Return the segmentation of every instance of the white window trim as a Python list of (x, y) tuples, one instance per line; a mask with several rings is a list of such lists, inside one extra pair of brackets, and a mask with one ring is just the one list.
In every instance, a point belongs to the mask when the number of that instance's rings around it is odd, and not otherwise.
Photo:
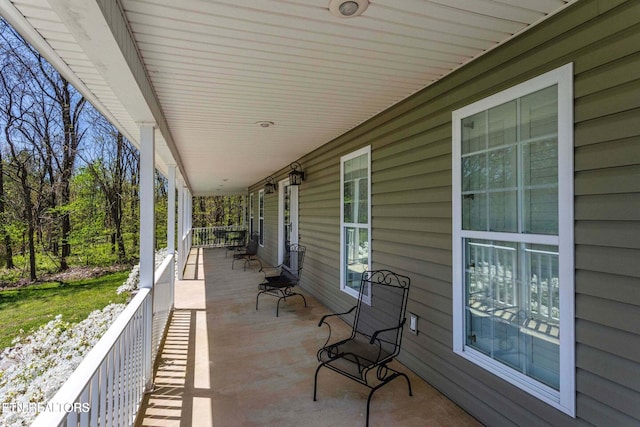
[(284, 195), (285, 187), (288, 183), (288, 178), (281, 180), (278, 184), (278, 228), (277, 233), (278, 238), (277, 249), (277, 261), (278, 265), (282, 264), (284, 260), (284, 250), (282, 242), (284, 238)]
[[(264, 248), (264, 234), (265, 230), (264, 223), (264, 212), (265, 208), (264, 189), (260, 189), (258, 193), (258, 226), (259, 246)], [(262, 200), (262, 211), (260, 205)]]
[[(368, 261), (367, 270), (371, 270), (371, 242), (372, 238), (371, 233), (371, 166), (372, 162), (371, 155), (371, 146), (367, 146), (355, 151), (341, 157), (340, 162), (340, 290), (355, 298), (359, 297), (358, 291), (346, 286), (346, 275), (344, 258), (346, 254), (344, 252), (345, 239), (344, 230), (344, 226), (354, 225), (364, 229), (361, 224), (347, 223), (344, 222), (344, 163), (347, 161), (367, 153), (368, 161), (367, 181), (368, 189), (368, 198), (367, 202), (368, 216), (368, 223), (366, 227), (368, 232), (369, 239), (368, 250)], [(370, 304), (370, 294), (368, 291), (366, 297), (362, 299), (365, 303)]]
[[(574, 177), (573, 154), (574, 150), (573, 135), (573, 64), (570, 63), (518, 85), (454, 111), (452, 117), (453, 146), (452, 158), (453, 264), (453, 349), (455, 353), (495, 374), (552, 406), (575, 418), (575, 339), (574, 246), (574, 204), (573, 189)], [(465, 345), (464, 273), (462, 237), (461, 170), (461, 122), (463, 118), (556, 84), (558, 88), (558, 236), (540, 237), (540, 244), (557, 244), (559, 252), (560, 310), (560, 330), (559, 391), (547, 386), (504, 365)], [(508, 233), (504, 236), (499, 233), (473, 232), (478, 238), (499, 240), (503, 237), (514, 241), (514, 234)]]
[(249, 239), (251, 238), (251, 234), (254, 233), (255, 226), (254, 217), (254, 192), (251, 192), (249, 196), (249, 229), (250, 227), (249, 234)]

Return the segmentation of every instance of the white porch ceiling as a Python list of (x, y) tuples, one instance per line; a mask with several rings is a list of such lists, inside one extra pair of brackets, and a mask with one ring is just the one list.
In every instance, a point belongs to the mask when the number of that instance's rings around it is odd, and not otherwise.
[[(166, 171), (166, 165), (177, 163), (195, 194), (244, 192), (246, 188), (428, 85), (563, 8), (572, 0), (372, 0), (363, 15), (345, 20), (329, 14), (329, 0), (18, 0), (0, 0), (0, 12), (137, 145), (139, 122), (157, 122), (158, 169)], [(274, 121), (274, 127), (263, 128), (255, 124), (260, 121)]]

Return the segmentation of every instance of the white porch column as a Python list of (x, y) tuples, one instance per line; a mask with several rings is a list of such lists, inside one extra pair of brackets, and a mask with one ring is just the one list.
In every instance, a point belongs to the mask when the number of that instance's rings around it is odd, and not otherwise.
[(140, 288), (153, 288), (155, 265), (155, 240), (154, 179), (155, 165), (154, 161), (155, 143), (154, 126), (149, 124), (144, 124), (140, 126)]
[(171, 273), (170, 284), (170, 310), (173, 310), (175, 298), (175, 269), (176, 261), (175, 257), (176, 247), (176, 165), (168, 165), (168, 190), (167, 237), (167, 249), (168, 255), (174, 256), (170, 269)]
[(178, 187), (178, 242), (179, 240), (178, 249), (178, 279), (181, 280), (183, 279), (183, 273), (185, 261), (187, 256), (186, 249), (184, 242), (185, 229), (184, 218), (184, 203), (185, 187), (183, 182), (181, 181)]
[(175, 247), (176, 213), (176, 165), (168, 165), (168, 207), (167, 230), (167, 246), (168, 254), (175, 254)]
[(192, 205), (193, 201), (192, 199), (192, 195), (189, 189), (187, 187), (186, 192), (186, 198), (187, 196), (185, 218), (186, 222), (186, 231), (188, 236), (187, 243), (187, 250), (191, 250), (192, 240), (191, 230), (192, 228)]
[[(155, 244), (154, 177), (155, 168), (154, 155), (155, 149), (154, 128), (153, 124), (140, 124), (140, 131), (140, 283), (139, 287), (153, 290), (155, 265)], [(153, 293), (148, 301), (144, 317), (144, 327), (143, 368), (146, 390), (153, 389), (152, 355)]]

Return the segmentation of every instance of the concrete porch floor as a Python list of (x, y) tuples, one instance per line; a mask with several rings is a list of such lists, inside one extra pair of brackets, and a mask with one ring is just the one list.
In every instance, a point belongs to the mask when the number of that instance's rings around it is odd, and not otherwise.
[[(259, 311), (255, 309), (257, 286), (263, 276), (255, 265), (243, 272), (243, 262), (237, 262), (233, 271), (225, 249), (192, 249), (184, 279), (176, 283), (175, 310), (161, 355), (155, 378), (156, 390), (147, 395), (140, 411), (137, 426), (364, 426), (367, 400), (369, 389), (327, 369), (320, 371), (318, 383), (318, 401), (313, 401), (313, 379), (317, 364), (316, 353), (327, 337), (326, 327), (318, 328), (317, 321), (330, 311), (312, 297), (305, 294), (309, 306), (305, 308), (300, 297), (281, 302), (279, 318), (275, 316), (276, 299), (268, 295), (261, 296)], [(481, 424), (406, 368), (396, 363), (395, 367), (408, 374), (412, 383), (413, 397), (409, 397), (405, 381), (399, 379), (378, 390), (371, 401), (370, 426), (475, 426)], [(343, 332), (348, 336), (349, 328), (344, 324)]]

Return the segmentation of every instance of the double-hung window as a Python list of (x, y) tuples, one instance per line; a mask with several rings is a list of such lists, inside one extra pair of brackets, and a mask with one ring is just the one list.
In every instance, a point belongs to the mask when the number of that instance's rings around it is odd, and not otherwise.
[(466, 358), (570, 415), (575, 413), (573, 214), (573, 67), (569, 64), (456, 111), (453, 115), (453, 302), (454, 352)]
[[(370, 146), (361, 149), (341, 157), (341, 290), (357, 298), (360, 286), (362, 272), (370, 268), (370, 239), (371, 231), (370, 222), (371, 214), (370, 210), (371, 202)], [(364, 290), (365, 302), (368, 297), (368, 290)]]

